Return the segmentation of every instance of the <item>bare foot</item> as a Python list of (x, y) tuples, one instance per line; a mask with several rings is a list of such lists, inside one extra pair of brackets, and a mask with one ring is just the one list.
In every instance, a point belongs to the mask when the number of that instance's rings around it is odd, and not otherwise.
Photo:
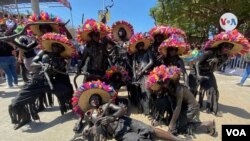
[(218, 117), (223, 117), (223, 113), (220, 111), (219, 111), (214, 114)]

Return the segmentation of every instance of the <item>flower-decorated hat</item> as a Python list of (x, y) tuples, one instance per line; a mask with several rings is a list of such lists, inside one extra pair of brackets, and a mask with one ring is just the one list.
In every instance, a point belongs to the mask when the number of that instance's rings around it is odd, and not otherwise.
[(165, 31), (166, 33), (165, 34), (172, 36), (173, 35), (177, 35), (181, 36), (185, 39), (186, 38), (186, 34), (182, 29), (174, 27), (168, 27), (168, 29), (167, 27)]
[(132, 36), (134, 34), (134, 30), (132, 25), (131, 24), (127, 22), (122, 20), (123, 21), (118, 21), (113, 24), (112, 27), (112, 35), (114, 40), (117, 41), (121, 41), (120, 37), (119, 36), (119, 30), (123, 28), (126, 32), (126, 39), (127, 39), (129, 40)]
[(107, 71), (106, 69), (106, 77), (109, 79), (112, 75), (116, 73), (120, 73), (121, 74), (123, 78), (121, 79), (124, 81), (129, 79), (128, 72), (124, 69), (126, 68), (121, 67), (114, 66), (110, 67)]
[(162, 82), (168, 79), (170, 80), (174, 80), (181, 74), (181, 70), (178, 67), (174, 66), (166, 67), (165, 65), (161, 65), (161, 66), (156, 67), (151, 71), (146, 80), (146, 85), (147, 89), (152, 90), (150, 91), (155, 91), (159, 90), (161, 86), (160, 86), (159, 82)]
[(158, 49), (159, 53), (165, 56), (167, 56), (167, 48), (178, 48), (178, 50), (177, 54), (180, 55), (184, 54), (185, 53), (189, 50), (189, 44), (186, 43), (184, 38), (181, 36), (177, 35), (173, 34), (175, 35), (171, 35), (171, 37), (161, 43), (160, 47)]
[(83, 42), (83, 43), (90, 40), (89, 33), (94, 32), (96, 32), (100, 33), (100, 37), (102, 38), (106, 36), (106, 35), (110, 33), (110, 28), (106, 25), (102, 23), (100, 23), (96, 21), (93, 19), (87, 19), (85, 23), (81, 26), (78, 29), (77, 34), (77, 38), (78, 42)]
[(75, 92), (72, 99), (73, 111), (82, 116), (90, 107), (89, 102), (90, 97), (95, 94), (98, 94), (102, 99), (103, 104), (106, 103), (108, 103), (110, 99), (113, 99), (117, 97), (117, 95), (115, 91), (111, 86), (104, 83), (105, 82), (97, 81), (92, 81), (84, 83), (78, 90), (75, 91)]
[(167, 72), (170, 80), (175, 80), (179, 77), (181, 73), (181, 69), (176, 66), (171, 66), (167, 67), (167, 69), (166, 74)]
[(164, 39), (167, 39), (169, 35), (167, 31), (169, 30), (167, 29), (171, 27), (168, 26), (159, 25), (154, 27), (149, 31), (149, 34), (153, 37), (157, 36), (155, 35), (159, 35), (159, 34), (164, 36)]
[[(62, 20), (58, 17), (51, 14), (49, 14), (45, 12), (41, 12), (40, 15), (32, 14), (34, 15), (30, 16), (27, 23), (34, 23), (38, 22), (43, 23), (43, 21), (46, 25), (46, 22), (49, 22), (62, 23)], [(40, 25), (30, 25), (29, 29), (28, 30), (29, 33), (32, 34), (39, 36), (42, 36), (43, 34), (39, 28)], [(61, 29), (60, 29), (59, 25), (55, 24), (50, 24), (48, 25), (52, 28), (52, 32), (59, 33), (61, 33)]]
[(153, 40), (152, 36), (145, 36), (145, 35), (141, 33), (137, 33), (131, 37), (129, 41), (128, 50), (129, 53), (132, 54), (136, 52), (137, 52), (136, 45), (141, 42), (145, 43), (144, 44), (144, 50), (147, 50), (150, 46)]
[(249, 52), (250, 46), (250, 44), (247, 38), (246, 38), (240, 33), (236, 30), (231, 31), (223, 32), (222, 32), (215, 36), (214, 39), (208, 41), (206, 44), (204, 49), (207, 50), (207, 49), (214, 48), (218, 47), (221, 43), (230, 43), (234, 45), (229, 54), (231, 55), (235, 55), (239, 54), (241, 55)]
[(61, 56), (66, 58), (68, 57), (72, 57), (76, 55), (76, 50), (72, 41), (68, 39), (65, 35), (54, 33), (47, 33), (43, 35), (41, 39), (41, 48), (46, 51), (51, 52), (52, 50), (52, 44), (55, 43), (61, 44), (65, 49), (61, 54)]

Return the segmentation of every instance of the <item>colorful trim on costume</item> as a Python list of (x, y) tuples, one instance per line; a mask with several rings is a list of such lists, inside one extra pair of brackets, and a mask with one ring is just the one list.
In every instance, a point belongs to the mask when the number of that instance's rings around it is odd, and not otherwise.
[(122, 80), (128, 80), (129, 78), (128, 72), (122, 67), (111, 66), (107, 71), (106, 69), (106, 77), (109, 79), (114, 73), (119, 72), (121, 73), (124, 79)]
[[(71, 58), (72, 57), (77, 55), (75, 46), (74, 45), (72, 41), (70, 40), (64, 35), (56, 33), (47, 33), (43, 35), (41, 39), (42, 39), (41, 42), (44, 40), (50, 40), (62, 43), (62, 44), (66, 44), (68, 46), (65, 46), (71, 48), (71, 50), (73, 50), (71, 54)], [(45, 50), (45, 46), (44, 48), (41, 44), (41, 49)]]
[(82, 86), (75, 91), (72, 99), (73, 111), (77, 114), (81, 116), (85, 115), (84, 114), (84, 113), (81, 109), (78, 104), (80, 96), (81, 96), (83, 92), (88, 90), (91, 89), (96, 88), (101, 89), (105, 91), (110, 95), (112, 99), (118, 96), (117, 95), (117, 94), (113, 88), (109, 85), (105, 84), (105, 83), (98, 80), (99, 81), (92, 81), (84, 83)]
[[(215, 36), (214, 39), (208, 41), (205, 46), (204, 48), (205, 50), (215, 47), (214, 45), (216, 42), (223, 41), (227, 42), (234, 43), (241, 45), (243, 47), (241, 51), (240, 49), (240, 52), (236, 52), (233, 54), (231, 55), (235, 55), (239, 54), (240, 55), (248, 53), (250, 48), (250, 44), (247, 38), (246, 38), (240, 33), (236, 30), (236, 29), (232, 31), (222, 32)], [(235, 45), (234, 46), (235, 48)]]

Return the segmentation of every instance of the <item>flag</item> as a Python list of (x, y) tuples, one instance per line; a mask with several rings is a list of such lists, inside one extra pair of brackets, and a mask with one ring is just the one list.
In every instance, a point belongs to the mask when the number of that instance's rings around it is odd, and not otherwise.
[[(99, 10), (98, 13), (98, 20), (101, 22), (103, 22), (104, 19), (104, 23), (111, 21), (110, 20), (110, 13), (108, 10), (107, 14), (106, 11), (102, 10)], [(106, 13), (106, 15), (104, 14)]]
[(70, 2), (67, 1), (69, 0), (59, 0), (57, 1), (63, 4), (63, 5), (71, 10), (72, 10), (72, 8)]

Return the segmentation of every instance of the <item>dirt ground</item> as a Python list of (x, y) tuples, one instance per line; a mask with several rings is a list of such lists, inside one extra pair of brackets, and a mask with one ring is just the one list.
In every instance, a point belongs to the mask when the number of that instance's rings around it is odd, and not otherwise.
[[(34, 141), (32, 140), (41, 141), (69, 141), (73, 136), (73, 127), (77, 119), (73, 112), (69, 112), (62, 116), (61, 116), (57, 103), (53, 108), (48, 108), (43, 112), (39, 113), (41, 121), (35, 121), (31, 122), (27, 125), (18, 130), (13, 130), (13, 126), (10, 122), (8, 111), (8, 106), (13, 98), (15, 97), (20, 88), (10, 89), (5, 89), (5, 84), (1, 80), (0, 83), (0, 141)], [(218, 137), (211, 137), (206, 134), (196, 134), (193, 136), (193, 140), (198, 141), (221, 141), (221, 125), (230, 124), (250, 124), (250, 82), (248, 79), (244, 87), (242, 87), (235, 84), (239, 82), (240, 78), (239, 76), (229, 76), (220, 74), (216, 74), (217, 81), (220, 93), (220, 108), (223, 113), (223, 117), (215, 117), (214, 115), (201, 112), (200, 117), (201, 121), (212, 120), (214, 119), (216, 122), (216, 127), (218, 131)], [(146, 123), (150, 125), (150, 121), (143, 114), (138, 114), (135, 107), (130, 107), (131, 113), (131, 117), (137, 119)], [(126, 90), (122, 90), (120, 94), (124, 96), (127, 94)], [(163, 126), (162, 128), (167, 130), (167, 127)], [(78, 80), (78, 84), (80, 84), (80, 80)], [(70, 77), (73, 79), (73, 76)]]

